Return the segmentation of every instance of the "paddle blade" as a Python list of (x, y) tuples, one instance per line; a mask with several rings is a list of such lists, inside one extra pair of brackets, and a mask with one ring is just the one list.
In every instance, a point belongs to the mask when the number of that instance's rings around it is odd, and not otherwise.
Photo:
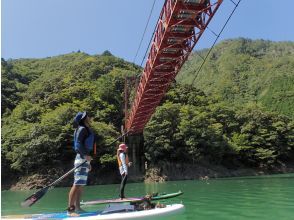
[(29, 207), (31, 206), (44, 196), (47, 192), (49, 188), (50, 187), (46, 187), (38, 191), (37, 192), (30, 196), (21, 203), (21, 206), (24, 207)]

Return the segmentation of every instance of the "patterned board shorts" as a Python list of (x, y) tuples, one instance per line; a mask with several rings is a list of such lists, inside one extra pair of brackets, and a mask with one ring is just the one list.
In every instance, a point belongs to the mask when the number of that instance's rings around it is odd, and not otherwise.
[[(82, 167), (77, 168), (74, 172), (74, 185), (85, 185), (87, 184), (88, 174), (89, 170), (90, 162), (86, 162), (86, 163), (81, 166)], [(81, 154), (77, 154), (75, 159), (74, 166), (76, 167), (85, 161), (85, 159), (82, 159), (80, 155)]]

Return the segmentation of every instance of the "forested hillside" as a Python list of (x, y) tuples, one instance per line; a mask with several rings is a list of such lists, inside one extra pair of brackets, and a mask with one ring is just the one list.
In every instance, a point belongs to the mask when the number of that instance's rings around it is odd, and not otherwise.
[(2, 167), (25, 174), (42, 170), (62, 164), (72, 159), (74, 154), (72, 149), (73, 131), (72, 121), (75, 114), (79, 111), (88, 111), (93, 120), (92, 125), (98, 136), (98, 153), (100, 166), (116, 160), (113, 154), (115, 146), (104, 147), (119, 135), (118, 132), (123, 119), (123, 98), (122, 94), (125, 77), (136, 74), (141, 71), (138, 67), (113, 56), (108, 51), (101, 55), (91, 56), (84, 53), (73, 53), (55, 57), (42, 59), (23, 59), (6, 61), (2, 59), (2, 146)]
[[(177, 83), (173, 84), (144, 130), (144, 155), (149, 165), (160, 166), (164, 163), (182, 163), (189, 164), (206, 163), (220, 165), (234, 169), (241, 167), (262, 167), (271, 168), (293, 161), (294, 157), (293, 86), (293, 58), (294, 48), (293, 43), (278, 43), (240, 39), (225, 41), (219, 44), (195, 81), (195, 88)], [(1, 60), (2, 74), (2, 104), (2, 140), (1, 155), (2, 176), (16, 175), (20, 177), (50, 170), (72, 164), (74, 153), (72, 149), (73, 131), (72, 120), (77, 111), (88, 111), (93, 120), (92, 126), (97, 136), (97, 154), (99, 159), (92, 162), (96, 170), (107, 168), (108, 173), (112, 170), (116, 170), (115, 145), (108, 146), (119, 134), (124, 115), (123, 108), (123, 96), (125, 77), (136, 75), (142, 71), (140, 67), (113, 56), (107, 51), (101, 55), (90, 55), (80, 52), (41, 59)], [(194, 54), (179, 76), (178, 81), (191, 83), (200, 61)], [(202, 55), (206, 51), (200, 51)]]
[(148, 124), (145, 129), (145, 145), (147, 159), (156, 164), (161, 164), (165, 162), (198, 164), (196, 163), (220, 164), (234, 169), (240, 166), (255, 167), (273, 167), (278, 164), (293, 160), (294, 152), (294, 125), (293, 120), (283, 116), (265, 111), (256, 105), (247, 106), (242, 108), (236, 108), (221, 101), (216, 97), (206, 96), (202, 91), (187, 86), (175, 85), (167, 94), (163, 103), (157, 110)]
[(249, 103), (255, 103), (259, 106), (265, 109), (289, 116), (294, 118), (294, 42), (274, 42), (262, 40), (253, 40), (240, 38), (235, 40), (226, 40), (216, 45), (199, 74), (195, 77), (204, 56), (207, 54), (207, 50), (197, 52), (191, 55), (178, 76), (178, 81), (189, 85), (195, 79), (193, 86), (203, 91), (208, 95), (218, 96), (229, 104), (242, 105)]

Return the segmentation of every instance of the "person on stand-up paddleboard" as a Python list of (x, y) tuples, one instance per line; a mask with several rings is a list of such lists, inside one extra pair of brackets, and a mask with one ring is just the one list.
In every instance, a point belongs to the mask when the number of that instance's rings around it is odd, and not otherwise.
[[(92, 160), (90, 153), (94, 146), (95, 142), (94, 135), (90, 127), (90, 119), (87, 112), (78, 112), (75, 117), (74, 120), (75, 127), (77, 127), (74, 133), (74, 149), (77, 154), (75, 159), (74, 166), (76, 167), (82, 163), (84, 163), (81, 167), (77, 168), (74, 172), (74, 182), (69, 193), (69, 197), (68, 206), (67, 212), (69, 216), (79, 216), (79, 213), (83, 211), (80, 207), (80, 200), (82, 193), (82, 187), (87, 184), (88, 173), (91, 169), (90, 161)], [(86, 163), (83, 162), (87, 161)]]
[(120, 188), (120, 193), (119, 197), (122, 199), (126, 197), (125, 196), (124, 191), (127, 180), (128, 174), (128, 167), (131, 166), (132, 163), (130, 162), (129, 161), (127, 153), (128, 149), (127, 145), (123, 143), (121, 144), (120, 144), (117, 150), (117, 159), (120, 173), (122, 178)]

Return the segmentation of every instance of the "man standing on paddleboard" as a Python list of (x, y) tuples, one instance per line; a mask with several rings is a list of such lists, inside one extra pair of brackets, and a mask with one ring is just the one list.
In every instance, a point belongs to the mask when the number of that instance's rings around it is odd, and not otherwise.
[(74, 133), (74, 149), (77, 154), (75, 159), (74, 166), (76, 167), (83, 163), (85, 163), (74, 171), (74, 182), (69, 193), (68, 209), (67, 210), (69, 216), (79, 216), (79, 213), (82, 211), (80, 207), (80, 200), (82, 192), (82, 187), (87, 184), (88, 173), (91, 169), (90, 161), (93, 160), (89, 153), (93, 150), (95, 142), (94, 135), (90, 127), (90, 119), (87, 112), (78, 112), (75, 117), (74, 120), (75, 127), (77, 127)]

